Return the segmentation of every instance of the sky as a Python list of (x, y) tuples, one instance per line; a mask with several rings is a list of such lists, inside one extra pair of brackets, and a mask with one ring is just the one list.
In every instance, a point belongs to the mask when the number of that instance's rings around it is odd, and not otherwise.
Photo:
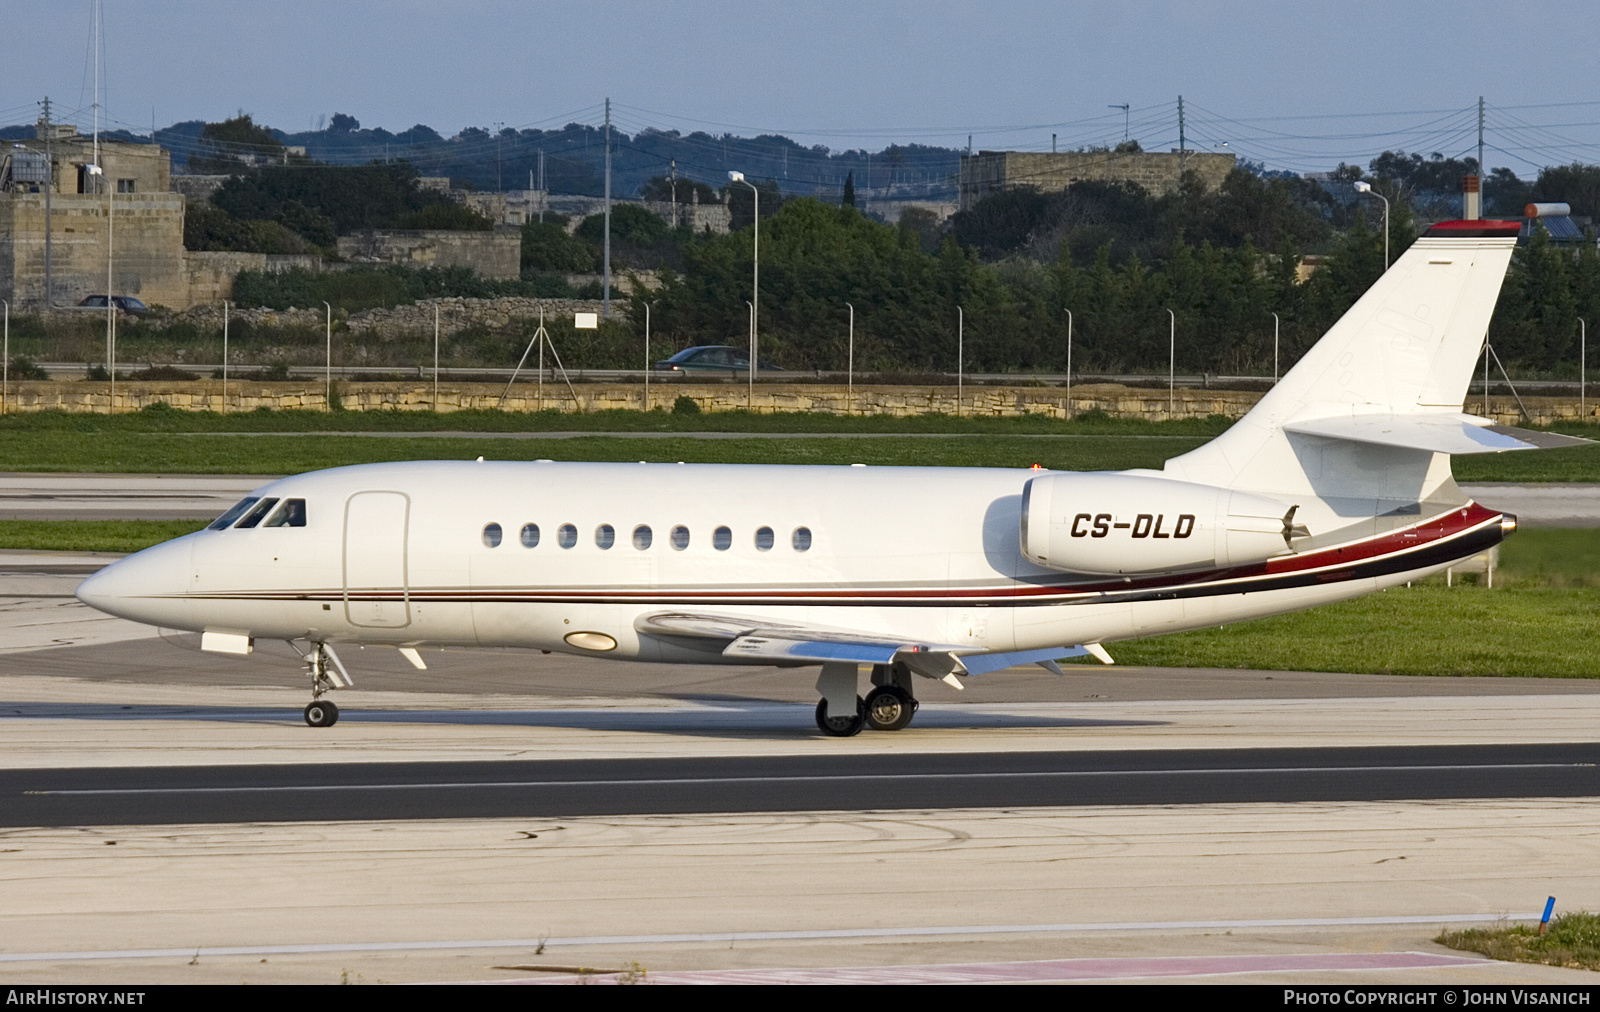
[[(256, 121), (290, 131), (310, 128), (335, 111), (396, 132), (422, 122), (448, 136), (466, 126), (558, 127), (568, 122), (599, 123), (608, 96), (617, 127), (779, 134), (837, 150), (914, 143), (1034, 150), (1121, 141), (1126, 103), (1130, 133), (1152, 151), (1178, 146), (1177, 96), (1184, 96), (1186, 144), (1202, 150), (1230, 151), (1275, 168), (1312, 172), (1395, 148), (1458, 155), (1476, 153), (1478, 97), (1486, 99), (1487, 161), (1528, 175), (1541, 165), (1600, 160), (1600, 8), (1580, 2), (1357, 2), (1318, 4), (1238, 0), (1079, 2), (1036, 0), (834, 2), (584, 0), (565, 4), (492, 0), (104, 0), (104, 114), (114, 125), (146, 133), (151, 125), (252, 113)], [(94, 92), (90, 40), (92, 0), (0, 0), (6, 30), (0, 44), (0, 124), (32, 122), (46, 93), (63, 119), (89, 127)]]

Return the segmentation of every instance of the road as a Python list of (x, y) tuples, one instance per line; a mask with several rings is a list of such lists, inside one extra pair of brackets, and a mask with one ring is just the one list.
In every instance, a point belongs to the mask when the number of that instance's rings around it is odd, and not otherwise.
[(940, 810), (978, 808), (1327, 802), (1600, 796), (1600, 744), (1364, 748), (1065, 751), (899, 755), (692, 757), (644, 760), (373, 763), (0, 770), (0, 827), (357, 820), (572, 817), (896, 809)]

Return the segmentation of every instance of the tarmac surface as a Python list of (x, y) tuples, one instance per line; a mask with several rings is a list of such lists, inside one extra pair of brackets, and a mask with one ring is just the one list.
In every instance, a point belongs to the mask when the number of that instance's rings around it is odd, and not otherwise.
[[(425, 651), (429, 670), (416, 672), (391, 650), (346, 651), (357, 687), (339, 691), (340, 723), (315, 730), (299, 719), (307, 694), (290, 648), (269, 643), (246, 659), (199, 653), (192, 636), (163, 633), (87, 612), (69, 593), (104, 557), (0, 556), (0, 812), (0, 983), (521, 981), (794, 982), (1129, 981), (1464, 985), (1532, 982), (1592, 987), (1588, 971), (1491, 962), (1434, 943), (1440, 929), (1533, 918), (1551, 894), (1559, 911), (1600, 908), (1593, 756), (1600, 750), (1600, 682), (1548, 679), (1424, 679), (1315, 673), (1075, 667), (1063, 678), (1033, 668), (970, 679), (965, 693), (929, 682), (916, 722), (904, 731), (826, 739), (812, 724), (814, 671), (642, 665), (512, 651)], [(132, 796), (17, 795), (38, 788), (160, 791)], [(245, 808), (223, 812), (207, 787), (247, 787)]]

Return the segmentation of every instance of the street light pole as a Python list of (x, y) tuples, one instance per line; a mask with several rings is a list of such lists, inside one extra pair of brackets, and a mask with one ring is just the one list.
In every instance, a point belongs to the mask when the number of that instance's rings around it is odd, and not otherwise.
[(753, 380), (755, 369), (754, 351), (755, 347), (755, 314), (754, 303), (750, 300), (746, 300), (749, 311), (749, 343), (750, 351), (747, 363), (747, 411), (753, 412)]
[(847, 414), (853, 414), (853, 327), (854, 309), (853, 304), (846, 302), (849, 309), (849, 329), (847, 359)]
[(645, 311), (644, 350), (645, 351), (644, 376), (643, 410), (649, 411), (649, 379), (652, 366), (650, 358), (650, 321), (651, 303), (645, 302)]
[(436, 302), (434, 318), (433, 394), (433, 409), (437, 414), (438, 408), (439, 386), (439, 354), (440, 332), (440, 308)]
[(752, 387), (754, 374), (758, 366), (758, 318), (759, 296), (759, 190), (746, 180), (743, 172), (729, 171), (730, 182), (743, 183), (751, 188), (754, 200), (753, 230), (753, 275), (751, 309), (751, 338), (750, 367)]
[(1170, 321), (1169, 350), (1169, 421), (1175, 413), (1175, 314), (1172, 310), (1168, 309)]
[(1580, 418), (1586, 418), (1587, 414), (1586, 409), (1586, 321), (1580, 317)]
[(220, 413), (225, 414), (227, 407), (228, 369), (229, 351), (229, 302), (224, 300), (224, 324), (222, 333), (223, 345), (222, 372), (222, 394), (220, 408)]
[(1274, 386), (1278, 380), (1279, 374), (1279, 335), (1280, 327), (1279, 314), (1273, 311), (1272, 315), (1274, 319)]
[(964, 309), (958, 305), (958, 390), (957, 409), (958, 417), (963, 413), (964, 383)]
[(325, 376), (325, 402), (327, 411), (332, 412), (331, 365), (331, 305), (325, 301), (326, 319), (326, 353)]
[(1073, 321), (1073, 315), (1070, 309), (1065, 310), (1068, 317), (1066, 372), (1064, 408), (1064, 418), (1071, 418), (1071, 392)]
[(1390, 206), (1388, 199), (1372, 188), (1371, 184), (1357, 179), (1352, 185), (1357, 193), (1374, 196), (1383, 201), (1384, 207), (1385, 265), (1385, 273), (1389, 266), (1390, 249), (1389, 230)]
[(0, 303), (4, 303), (3, 345), (0, 349), (0, 414), (5, 414), (8, 408), (9, 332), (9, 301), (0, 299)]

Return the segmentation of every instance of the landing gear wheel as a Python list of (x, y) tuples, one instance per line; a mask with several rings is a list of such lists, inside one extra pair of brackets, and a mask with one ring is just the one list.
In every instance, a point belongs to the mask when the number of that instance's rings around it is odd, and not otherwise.
[(856, 712), (852, 715), (843, 717), (829, 716), (826, 698), (820, 700), (816, 709), (816, 721), (819, 728), (823, 733), (831, 736), (844, 737), (854, 736), (860, 732), (866, 723), (866, 705), (859, 695), (856, 700)]
[(899, 686), (880, 686), (872, 691), (865, 699), (865, 718), (867, 726), (876, 731), (893, 731), (901, 729), (910, 724), (919, 705), (916, 699)]
[(329, 727), (336, 723), (338, 716), (338, 708), (334, 703), (323, 700), (317, 700), (307, 705), (304, 710), (304, 719), (309, 726), (316, 727)]

